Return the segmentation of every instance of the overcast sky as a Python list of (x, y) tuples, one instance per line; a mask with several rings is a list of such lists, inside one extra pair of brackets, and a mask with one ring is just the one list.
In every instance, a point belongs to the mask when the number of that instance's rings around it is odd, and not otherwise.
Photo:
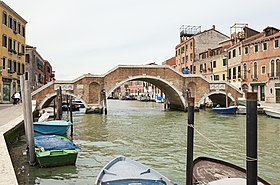
[(216, 24), (216, 29), (224, 34), (229, 35), (231, 26), (235, 23), (248, 23), (251, 28), (261, 31), (268, 26), (273, 26), (280, 29), (280, 18), (279, 14), (280, 0), (235, 0), (231, 1), (223, 0), (197, 0), (193, 1), (187, 0), (5, 0), (4, 2), (7, 4), (25, 19), (28, 23), (26, 27), (26, 43), (35, 47), (44, 59), (48, 60), (52, 65), (56, 73), (56, 79), (63, 80), (76, 78), (86, 73), (99, 74), (103, 74), (120, 64), (138, 65), (154, 62), (159, 64), (175, 55), (175, 47), (179, 42), (179, 28), (183, 25), (192, 25), (201, 26), (201, 31), (209, 29)]

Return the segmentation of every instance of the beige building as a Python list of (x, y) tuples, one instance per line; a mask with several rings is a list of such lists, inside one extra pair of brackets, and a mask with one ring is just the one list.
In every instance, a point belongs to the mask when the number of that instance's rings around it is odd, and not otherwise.
[(2, 44), (0, 52), (1, 60), (0, 87), (1, 85), (0, 92), (0, 103), (7, 103), (11, 101), (11, 97), (13, 93), (20, 90), (20, 80), (19, 76), (25, 73), (25, 59), (26, 27), (27, 21), (25, 20), (11, 8), (6, 4), (2, 1), (0, 1), (0, 10), (2, 15), (1, 18), (1, 27), (0, 31), (1, 37), (1, 42)]

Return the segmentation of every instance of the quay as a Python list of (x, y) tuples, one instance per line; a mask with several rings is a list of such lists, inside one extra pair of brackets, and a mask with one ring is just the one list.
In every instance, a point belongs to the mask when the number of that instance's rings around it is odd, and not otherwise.
[(23, 117), (22, 104), (18, 105), (13, 105), (7, 106), (7, 104), (1, 104), (0, 107), (0, 159), (0, 176), (1, 178), (0, 185), (7, 185), (5, 184), (14, 185), (18, 185), (17, 179), (9, 153), (5, 138), (5, 134), (19, 126), (23, 121)]

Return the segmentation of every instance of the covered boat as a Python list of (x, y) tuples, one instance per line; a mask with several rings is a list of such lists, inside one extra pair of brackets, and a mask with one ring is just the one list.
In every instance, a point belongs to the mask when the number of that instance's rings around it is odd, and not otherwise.
[[(240, 167), (230, 163), (216, 159), (204, 157), (199, 157), (194, 160), (193, 167), (193, 183), (196, 184), (222, 185), (246, 185), (246, 170)], [(269, 183), (262, 179), (263, 178), (258, 177), (258, 185), (269, 185)]]
[(66, 138), (61, 136), (50, 135), (46, 135), (44, 136), (38, 136), (34, 138), (34, 142), (36, 149), (35, 148), (36, 157), (38, 164), (42, 167), (60, 166), (67, 165), (75, 165), (78, 153), (77, 149), (81, 149), (72, 142)]
[(235, 112), (239, 109), (238, 108), (237, 106), (231, 106), (227, 107), (218, 107), (212, 108), (213, 111), (218, 113), (225, 114), (232, 114), (237, 113)]
[(72, 123), (68, 121), (58, 120), (53, 120), (55, 121), (37, 122), (33, 122), (34, 130), (34, 134), (35, 136), (44, 135), (62, 135), (60, 136), (66, 135), (69, 128), (72, 124)]
[(98, 175), (95, 182), (95, 185), (128, 185), (132, 184), (143, 185), (173, 185), (173, 183), (167, 178), (156, 171), (142, 164), (132, 160), (123, 156), (120, 156), (115, 158), (106, 165), (103, 168)]

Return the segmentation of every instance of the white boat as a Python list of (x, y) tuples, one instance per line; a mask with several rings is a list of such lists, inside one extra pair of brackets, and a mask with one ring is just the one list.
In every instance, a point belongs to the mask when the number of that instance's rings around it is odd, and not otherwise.
[(54, 108), (52, 107), (48, 107), (41, 109), (39, 112), (40, 116), (44, 114), (45, 112), (49, 114), (50, 117), (54, 117)]
[(264, 108), (265, 114), (271, 117), (275, 118), (279, 118), (280, 120), (280, 110), (278, 110), (270, 108)]
[(106, 185), (110, 184), (117, 185), (139, 185), (143, 184), (162, 185), (173, 185), (173, 183), (167, 178), (156, 171), (142, 164), (132, 160), (123, 156), (120, 156), (115, 158), (106, 165), (103, 168), (98, 175), (94, 184), (97, 185)]
[(240, 105), (237, 106), (238, 109), (236, 113), (239, 114), (246, 114), (246, 106)]

